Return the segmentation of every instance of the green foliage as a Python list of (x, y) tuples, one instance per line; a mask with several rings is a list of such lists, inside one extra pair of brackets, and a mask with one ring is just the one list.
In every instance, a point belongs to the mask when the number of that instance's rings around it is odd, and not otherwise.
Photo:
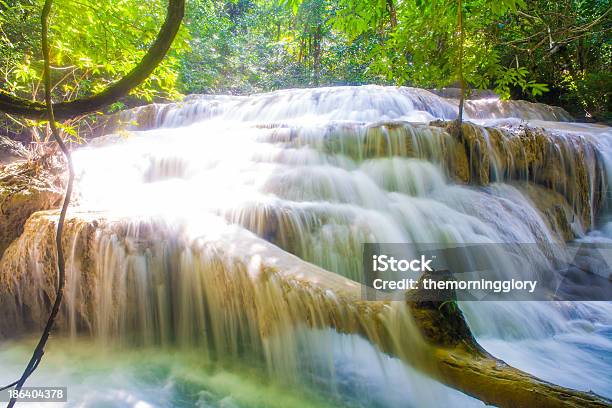
[[(374, 48), (372, 69), (401, 84), (407, 83), (428, 87), (442, 87), (452, 85), (458, 81), (460, 41), (457, 30), (459, 1), (455, 0), (406, 0), (395, 4), (397, 25), (391, 24), (391, 1), (369, 0), (365, 1), (341, 0), (342, 8), (338, 14), (340, 20), (334, 25), (354, 37), (374, 30), (385, 31), (385, 40)], [(524, 6), (523, 0), (488, 1), (484, 0), (463, 0), (462, 5), (464, 41), (462, 66), (466, 83), (477, 88), (494, 88), (503, 97), (510, 97), (510, 87), (518, 87), (537, 95), (546, 91), (546, 85), (527, 80), (528, 70), (523, 67), (512, 68), (503, 66), (499, 52), (495, 47), (495, 37), (486, 32), (499, 18)]]
[(24, 1), (3, 1), (0, 5), (0, 79), (3, 90), (13, 92), (24, 86), (34, 74), (31, 70), (31, 55), (29, 51), (37, 47), (40, 48), (40, 9), (34, 0)]
[(229, 0), (218, 2), (211, 0), (192, 0), (188, 5), (186, 26), (192, 38), (191, 51), (182, 58), (180, 71), (181, 91), (188, 93), (248, 93), (295, 87), (337, 84), (355, 84), (378, 81), (376, 77), (367, 72), (368, 60), (372, 44), (369, 37), (365, 36), (359, 41), (353, 42), (342, 32), (333, 29), (332, 24), (337, 7), (334, 0), (324, 0), (288, 1), (280, 3), (274, 0)]
[[(98, 92), (130, 71), (142, 57), (159, 30), (165, 11), (165, 1), (109, 0), (55, 0), (53, 8), (50, 29), (51, 62), (53, 86), (53, 97), (55, 101), (70, 100)], [(40, 44), (40, 16), (43, 0), (5, 0), (0, 5), (0, 83), (3, 90), (34, 100), (42, 100), (43, 91), (40, 82), (42, 67)], [(179, 95), (176, 90), (178, 55), (187, 49), (187, 34), (184, 30), (176, 39), (174, 50), (147, 80), (131, 94), (136, 98), (151, 102), (155, 98), (175, 98)]]
[[(139, 102), (180, 98), (181, 93), (248, 93), (295, 87), (374, 83), (433, 87), (458, 86), (460, 67), (465, 84), (472, 89), (494, 89), (502, 98), (517, 97), (565, 106), (575, 115), (601, 120), (610, 120), (610, 108), (612, 48), (609, 33), (612, 29), (612, 13), (608, 0), (461, 0), (463, 42), (458, 35), (458, 0), (188, 0), (185, 27), (175, 42), (174, 49), (145, 84), (134, 91), (131, 100), (124, 100), (108, 108), (115, 111)], [(159, 28), (166, 0), (56, 0), (51, 29), (54, 100), (59, 101), (84, 96), (95, 92), (127, 73), (143, 54)], [(42, 100), (39, 21), (42, 0), (0, 0), (0, 85), (2, 89), (31, 99)]]
[[(506, 64), (519, 63), (529, 69), (530, 77), (536, 82), (548, 84), (551, 91), (537, 98), (545, 103), (561, 104), (577, 117), (609, 121), (612, 66), (612, 43), (610, 35), (612, 28), (612, 7), (609, 1), (595, 0), (561, 0), (555, 1), (536, 0), (527, 2), (521, 12), (508, 15), (499, 21), (499, 29), (491, 31), (497, 38), (502, 62)], [(527, 92), (513, 92), (514, 97), (531, 97)]]
[(495, 89), (502, 98), (508, 99), (511, 95), (511, 86), (519, 87), (524, 92), (530, 92), (534, 96), (541, 95), (549, 90), (547, 85), (538, 83), (532, 80), (531, 81), (527, 81), (528, 70), (522, 66), (517, 68), (499, 68), (496, 75), (495, 85)]
[(587, 72), (575, 78), (568, 74), (563, 86), (567, 87), (569, 92), (562, 96), (564, 102), (576, 109), (582, 109), (587, 117), (596, 119), (610, 123), (612, 122), (612, 72), (599, 72), (591, 73)]

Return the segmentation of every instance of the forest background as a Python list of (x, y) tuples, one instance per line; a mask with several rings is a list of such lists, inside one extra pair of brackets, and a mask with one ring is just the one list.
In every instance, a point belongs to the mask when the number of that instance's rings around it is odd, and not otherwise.
[[(67, 134), (78, 140), (83, 124), (93, 126), (96, 115), (147, 103), (179, 100), (185, 95), (195, 93), (220, 94), (247, 94), (299, 87), (373, 84), (414, 86), (431, 89), (460, 86), (462, 81), (469, 93), (479, 89), (491, 89), (503, 98), (516, 98), (562, 106), (579, 120), (610, 123), (612, 83), (612, 7), (608, 1), (588, 0), (531, 1), (515, 0), (221, 0), (188, 0), (184, 23), (167, 58), (143, 84), (102, 112), (75, 119), (62, 125)], [(166, 0), (56, 0), (50, 28), (51, 68), (54, 103), (94, 94), (130, 71), (142, 57), (155, 37), (165, 13)], [(0, 0), (0, 91), (36, 101), (44, 101), (39, 20), (42, 0)], [(0, 133), (25, 141), (42, 137), (45, 122), (3, 115), (0, 121)]]

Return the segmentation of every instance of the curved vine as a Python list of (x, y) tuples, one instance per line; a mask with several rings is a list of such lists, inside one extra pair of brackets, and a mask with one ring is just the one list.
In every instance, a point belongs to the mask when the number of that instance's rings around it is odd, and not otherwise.
[[(168, 0), (168, 3), (165, 20), (155, 40), (141, 61), (126, 75), (97, 94), (87, 97), (54, 104), (54, 112), (56, 120), (63, 120), (71, 118), (98, 110), (124, 96), (146, 79), (160, 63), (167, 53), (178, 31), (184, 16), (185, 0)], [(5, 113), (40, 119), (44, 118), (47, 114), (46, 104), (32, 101), (12, 95), (0, 89), (0, 111)]]

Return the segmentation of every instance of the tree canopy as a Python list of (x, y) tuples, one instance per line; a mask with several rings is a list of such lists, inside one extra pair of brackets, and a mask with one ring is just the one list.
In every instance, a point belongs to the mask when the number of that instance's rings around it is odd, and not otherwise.
[[(580, 118), (610, 121), (612, 45), (610, 37), (612, 11), (609, 2), (600, 0), (525, 1), (521, 0), (404, 0), (188, 0), (184, 24), (168, 56), (146, 81), (110, 109), (151, 101), (174, 100), (187, 93), (229, 93), (240, 94), (295, 87), (374, 83), (436, 88), (460, 86), (459, 67), (468, 89), (493, 89), (503, 97), (515, 97), (561, 105)], [(167, 0), (138, 1), (134, 0), (57, 0), (50, 26), (53, 96), (55, 102), (87, 97), (110, 85), (134, 68), (154, 39), (166, 12)], [(42, 65), (38, 47), (39, 33), (35, 26), (43, 4), (40, 0), (2, 0), (0, 6), (0, 87), (3, 93), (41, 102), (43, 95), (39, 80)], [(461, 4), (462, 42), (458, 29), (458, 5)]]
[[(175, 83), (172, 69), (158, 69), (156, 75), (150, 75), (162, 60), (175, 37), (184, 13), (184, 0), (169, 0), (167, 7), (167, 16), (158, 35), (148, 43), (147, 36), (157, 13), (154, 9), (138, 7), (136, 2), (100, 2), (94, 3), (66, 1), (60, 3), (49, 30), (52, 70), (51, 77), (56, 115), (62, 119), (93, 111), (115, 101), (145, 81), (144, 86), (134, 92), (140, 97), (151, 100), (151, 91), (157, 87), (168, 92), (174, 89), (165, 82)], [(28, 42), (16, 41), (5, 33), (3, 41), (9, 49), (1, 55), (13, 64), (6, 64), (3, 88), (0, 94), (0, 107), (2, 111), (27, 116), (37, 117), (45, 114), (45, 106), (36, 102), (41, 92), (40, 86), (41, 58), (32, 44), (36, 43), (36, 35), (31, 34)], [(29, 25), (38, 13), (38, 3), (29, 0), (25, 3), (19, 2), (3, 11), (3, 23), (21, 20)], [(113, 26), (122, 28), (119, 35), (112, 35), (113, 18), (120, 20)], [(21, 98), (19, 93), (30, 93), (29, 98)], [(21, 35), (18, 31), (9, 30), (10, 34)], [(106, 11), (110, 17), (103, 19)], [(127, 17), (134, 17), (132, 23)], [(123, 30), (126, 25), (132, 29)]]

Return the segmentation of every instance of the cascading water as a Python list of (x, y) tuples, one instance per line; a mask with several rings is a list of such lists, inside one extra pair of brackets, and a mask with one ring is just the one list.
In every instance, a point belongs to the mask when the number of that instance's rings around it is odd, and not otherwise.
[[(96, 344), (139, 345), (162, 373), (152, 382), (164, 390), (153, 405), (177, 405), (176, 398), (186, 398), (185, 406), (251, 406), (248, 398), (263, 398), (255, 391), (241, 392), (218, 383), (215, 374), (242, 389), (257, 389), (260, 380), (229, 378), (238, 370), (264, 370), (281, 402), (296, 397), (279, 391), (283, 384), (305, 384), (302, 406), (418, 406), (481, 405), (477, 401), (443, 386), (378, 351), (362, 338), (335, 332), (359, 332), (376, 345), (368, 316), (328, 293), (294, 287), (288, 296), (284, 285), (273, 281), (254, 287), (248, 275), (267, 273), (257, 265), (231, 265), (224, 251), (236, 245), (245, 229), (314, 265), (358, 281), (362, 278), (362, 243), (371, 242), (532, 244), (528, 253), (519, 245), (513, 255), (490, 253), (499, 276), (511, 277), (505, 266), (523, 270), (525, 279), (551, 272), (554, 259), (569, 258), (562, 241), (575, 235), (584, 240), (606, 240), (608, 226), (599, 231), (596, 215), (605, 214), (605, 198), (612, 169), (612, 130), (608, 127), (570, 123), (566, 112), (543, 105), (493, 100), (469, 101), (465, 110), (471, 121), (460, 141), (435, 119), (453, 120), (457, 113), (455, 102), (418, 89), (365, 86), (282, 91), (248, 97), (192, 97), (180, 104), (145, 107), (121, 114), (121, 121), (135, 121), (148, 131), (133, 130), (126, 138), (105, 135), (74, 154), (78, 175), (79, 206), (67, 229), (71, 251), (62, 327), (74, 339), (87, 332)], [(607, 302), (467, 302), (460, 304), (473, 331), (486, 349), (509, 363), (555, 383), (611, 396), (612, 305)], [(40, 290), (49, 275), (52, 218), (44, 214), (31, 217), (23, 237), (6, 252), (0, 264), (0, 282), (10, 284), (17, 296), (1, 300), (0, 305), (12, 315), (6, 322), (20, 322), (25, 309), (31, 317), (23, 326), (43, 322), (49, 296)], [(177, 389), (195, 384), (175, 373), (177, 367), (155, 354), (156, 347), (176, 347), (226, 371), (199, 376), (207, 395), (181, 394)], [(422, 340), (399, 301), (387, 313), (388, 334), (402, 339), (394, 354), (418, 353)], [(132, 387), (116, 398), (149, 401)], [(344, 312), (330, 318), (327, 306), (331, 301)], [(120, 376), (139, 382), (132, 371), (119, 367)], [(260, 244), (254, 243), (239, 250), (256, 253)], [(0, 335), (12, 328), (0, 322)], [(324, 390), (328, 402), (311, 390)], [(8, 345), (4, 355), (20, 353)], [(229, 403), (224, 394), (239, 395)], [(74, 372), (61, 380), (73, 381)]]

